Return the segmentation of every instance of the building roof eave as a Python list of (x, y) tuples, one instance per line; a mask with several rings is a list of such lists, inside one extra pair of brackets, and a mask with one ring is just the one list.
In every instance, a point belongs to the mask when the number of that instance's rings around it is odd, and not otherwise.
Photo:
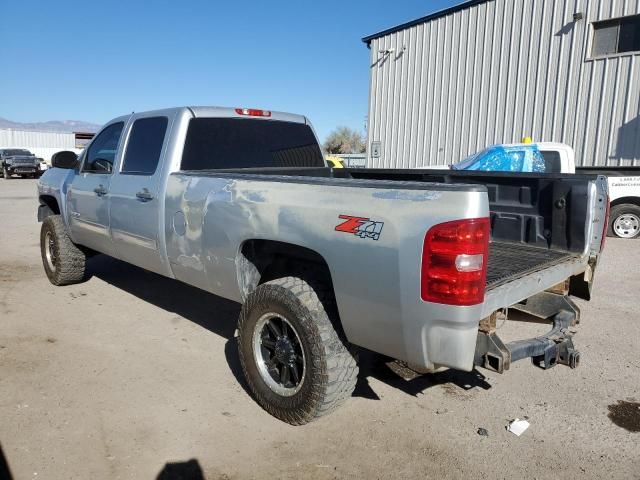
[(379, 32), (363, 37), (361, 40), (369, 46), (372, 40), (400, 31), (414, 26), (423, 23), (472, 7), (489, 1), (491, 0), (467, 0), (467, 1), (439, 11), (430, 14), (408, 22), (403, 23)]

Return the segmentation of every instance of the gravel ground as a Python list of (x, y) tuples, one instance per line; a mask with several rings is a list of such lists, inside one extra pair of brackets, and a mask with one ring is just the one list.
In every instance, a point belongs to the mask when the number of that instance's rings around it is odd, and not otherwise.
[[(640, 478), (640, 434), (619, 426), (627, 404), (627, 427), (638, 423), (638, 408), (631, 402), (640, 402), (640, 324), (638, 313), (640, 242), (610, 239), (597, 275), (594, 301), (580, 303), (583, 318), (575, 341), (582, 354), (581, 365), (576, 371), (561, 366), (545, 372), (526, 362), (516, 363), (507, 374), (447, 372), (417, 377), (374, 355), (363, 355), (360, 381), (352, 399), (337, 412), (305, 427), (291, 427), (269, 416), (248, 396), (241, 377), (234, 334), (239, 305), (106, 257), (95, 257), (90, 264), (91, 279), (82, 285), (56, 288), (48, 283), (41, 266), (34, 180), (0, 181), (0, 443), (15, 479), (144, 479), (180, 477), (180, 473), (203, 472), (204, 478), (394, 478)], [(510, 419), (528, 417), (532, 426), (519, 438), (504, 430)], [(533, 326), (508, 321), (501, 331), (507, 337), (531, 335)], [(487, 430), (488, 437), (477, 434), (479, 427)]]

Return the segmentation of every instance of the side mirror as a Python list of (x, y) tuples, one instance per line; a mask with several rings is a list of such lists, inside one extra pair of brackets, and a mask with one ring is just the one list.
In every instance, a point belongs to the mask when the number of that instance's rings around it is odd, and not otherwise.
[(78, 163), (78, 158), (77, 154), (71, 151), (61, 151), (54, 154), (51, 159), (52, 167), (56, 168), (69, 169), (75, 169)]

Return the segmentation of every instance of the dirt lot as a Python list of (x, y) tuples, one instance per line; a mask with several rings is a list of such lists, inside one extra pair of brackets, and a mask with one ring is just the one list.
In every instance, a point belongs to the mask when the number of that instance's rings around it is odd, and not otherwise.
[[(582, 365), (575, 371), (562, 366), (544, 372), (523, 361), (503, 376), (481, 370), (470, 374), (450, 372), (412, 377), (372, 355), (363, 355), (362, 375), (353, 398), (337, 413), (304, 427), (290, 427), (267, 415), (246, 393), (239, 369), (234, 334), (238, 305), (109, 258), (96, 256), (90, 263), (91, 280), (81, 285), (59, 288), (51, 286), (42, 272), (39, 249), (39, 225), (36, 221), (35, 180), (0, 181), (0, 442), (15, 479), (155, 479), (164, 468), (165, 478), (179, 478), (175, 472), (203, 470), (205, 479), (228, 478), (553, 478), (575, 476), (586, 478), (640, 478), (640, 435), (619, 426), (618, 401), (640, 402), (640, 322), (638, 304), (640, 285), (640, 242), (610, 239), (598, 274), (595, 301), (581, 303), (583, 316), (576, 343), (582, 354)], [(509, 419), (527, 416), (532, 426), (519, 438), (504, 430)], [(531, 328), (508, 322), (501, 331), (507, 336), (531, 334)], [(627, 416), (627, 424), (638, 421), (638, 407)], [(478, 428), (486, 428), (489, 437), (478, 435)], [(167, 463), (188, 462), (192, 463), (166, 467)]]

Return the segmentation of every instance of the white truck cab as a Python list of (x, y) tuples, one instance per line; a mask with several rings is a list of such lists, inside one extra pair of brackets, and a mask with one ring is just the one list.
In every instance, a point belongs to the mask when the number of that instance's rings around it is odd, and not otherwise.
[(542, 142), (536, 144), (545, 159), (545, 163), (548, 167), (548, 173), (576, 173), (575, 158), (575, 153), (572, 147), (563, 143), (551, 142)]

